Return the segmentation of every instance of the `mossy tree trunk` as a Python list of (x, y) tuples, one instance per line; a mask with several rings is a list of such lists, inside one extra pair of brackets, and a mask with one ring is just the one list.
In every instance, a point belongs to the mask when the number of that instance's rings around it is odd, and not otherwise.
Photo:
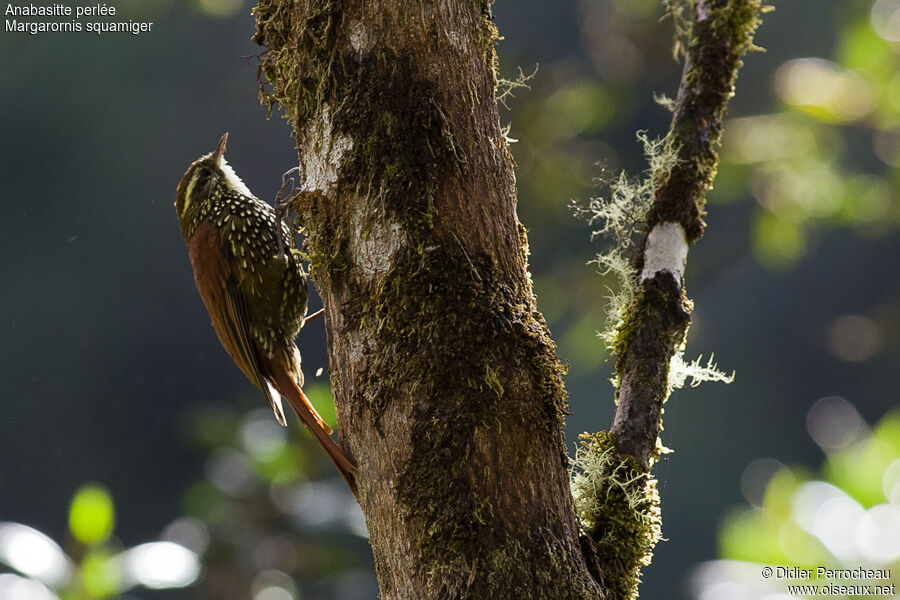
[(295, 206), (305, 231), (312, 278), (325, 303), (331, 374), (342, 444), (358, 463), (359, 501), (366, 516), (382, 598), (601, 598), (603, 594), (582, 553), (570, 489), (563, 429), (567, 403), (560, 365), (545, 322), (537, 310), (527, 267), (527, 241), (517, 218), (513, 161), (500, 127), (495, 98), (495, 30), (487, 0), (339, 2), (335, 0), (260, 0), (255, 41), (266, 47), (260, 68), (266, 82), (264, 100), (281, 104), (294, 125), (305, 192)]
[(655, 198), (646, 220), (650, 228), (634, 278), (636, 294), (616, 338), (619, 407), (611, 434), (596, 433), (585, 446), (593, 471), (580, 476), (592, 512), (579, 505), (589, 535), (581, 535), (571, 494), (563, 430), (567, 404), (560, 365), (545, 322), (537, 310), (527, 266), (527, 239), (517, 219), (513, 162), (497, 116), (494, 42), (498, 37), (490, 15), (490, 0), (368, 0), (259, 0), (255, 40), (266, 48), (260, 63), (261, 96), (270, 108), (280, 103), (293, 126), (300, 159), (303, 193), (293, 206), (305, 231), (312, 278), (325, 303), (331, 374), (342, 446), (358, 461), (358, 499), (366, 516), (382, 599), (527, 598), (632, 598), (658, 535), (658, 498), (650, 472), (660, 444), (662, 404), (668, 394), (668, 364), (683, 342), (691, 308), (682, 288), (686, 248), (702, 234), (703, 196), (714, 175), (721, 122), (742, 55), (750, 46), (760, 0), (667, 0), (674, 15), (686, 10), (687, 62), (665, 151), (675, 157), (670, 170), (653, 173)]

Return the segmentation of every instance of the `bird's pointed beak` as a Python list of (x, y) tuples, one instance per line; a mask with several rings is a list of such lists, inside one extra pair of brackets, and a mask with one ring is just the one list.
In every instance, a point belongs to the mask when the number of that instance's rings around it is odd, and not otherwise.
[(226, 149), (228, 135), (227, 131), (222, 137), (219, 143), (218, 147), (213, 156), (215, 163), (218, 167), (221, 163)]

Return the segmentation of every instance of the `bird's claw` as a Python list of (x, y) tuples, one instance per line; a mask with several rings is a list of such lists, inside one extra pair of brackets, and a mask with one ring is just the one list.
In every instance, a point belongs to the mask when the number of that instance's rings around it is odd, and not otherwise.
[(291, 207), (294, 200), (303, 193), (297, 189), (293, 177), (294, 172), (299, 173), (301, 167), (294, 167), (283, 174), (282, 185), (276, 196), (274, 205), (275, 217), (275, 234), (278, 246), (278, 256), (284, 256), (284, 245), (282, 225), (284, 219)]

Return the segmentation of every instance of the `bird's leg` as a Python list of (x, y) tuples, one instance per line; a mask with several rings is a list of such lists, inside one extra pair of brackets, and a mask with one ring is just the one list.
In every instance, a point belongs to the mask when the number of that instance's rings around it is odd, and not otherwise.
[[(284, 244), (282, 228), (282, 222), (287, 215), (291, 207), (293, 202), (302, 192), (295, 189), (293, 174), (300, 171), (300, 167), (294, 167), (283, 174), (283, 183), (276, 197), (274, 205), (275, 217), (275, 234), (278, 245), (278, 256), (284, 255)], [(288, 193), (288, 197), (284, 198), (286, 193)]]

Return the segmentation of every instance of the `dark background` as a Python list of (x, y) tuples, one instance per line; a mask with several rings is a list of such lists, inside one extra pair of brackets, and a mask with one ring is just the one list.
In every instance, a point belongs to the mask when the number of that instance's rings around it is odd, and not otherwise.
[[(0, 34), (0, 382), (0, 520), (24, 522), (58, 539), (65, 535), (68, 501), (83, 482), (101, 481), (116, 499), (118, 536), (126, 546), (152, 539), (182, 512), (183, 490), (202, 477), (204, 456), (186, 440), (184, 421), (198, 403), (221, 400), (249, 410), (263, 401), (220, 348), (196, 292), (172, 205), (175, 185), (192, 159), (213, 149), (223, 131), (230, 131), (228, 160), (256, 195), (272, 200), (283, 172), (297, 161), (288, 125), (276, 115), (269, 121), (257, 100), (251, 4), (121, 2), (114, 2), (125, 19), (155, 21), (152, 32), (141, 34)], [(892, 122), (827, 122), (831, 137), (810, 156), (885, 181), (890, 206), (879, 222), (807, 218), (799, 250), (787, 256), (769, 252), (751, 165), (721, 166), (726, 189), (711, 192), (708, 234), (690, 251), (687, 278), (696, 313), (686, 357), (710, 356), (737, 380), (676, 392), (667, 405), (664, 442), (674, 450), (657, 470), (663, 502), (664, 536), (642, 586), (643, 597), (688, 597), (684, 581), (695, 563), (716, 557), (716, 525), (731, 506), (742, 502), (740, 479), (745, 465), (760, 457), (817, 466), (823, 454), (806, 433), (806, 412), (818, 398), (835, 395), (848, 399), (870, 423), (898, 404), (900, 273), (897, 196), (892, 170), (872, 152), (872, 133), (893, 127)], [(681, 67), (671, 59), (671, 23), (654, 1), (629, 1), (498, 1), (493, 10), (503, 39), (498, 46), (504, 77), (539, 67), (528, 89), (519, 89), (501, 118), (510, 124), (520, 186), (519, 217), (530, 230), (532, 270), (539, 300), (570, 370), (571, 417), (567, 428), (572, 449), (579, 432), (609, 427), (613, 410), (606, 351), (594, 335), (603, 325), (607, 281), (586, 263), (601, 246), (586, 223), (573, 217), (568, 203), (606, 193), (593, 179), (602, 173), (597, 161), (638, 174), (645, 167), (635, 130), (663, 136), (670, 115), (653, 101), (653, 93), (675, 94)], [(866, 21), (868, 2), (784, 3), (766, 18), (756, 41), (768, 51), (747, 55), (730, 112), (734, 118), (790, 110), (774, 91), (775, 70), (790, 58), (834, 55), (843, 28)], [(874, 347), (849, 361), (834, 326), (845, 315), (862, 315), (875, 325)], [(308, 379), (327, 362), (321, 323), (313, 323), (300, 339)]]

